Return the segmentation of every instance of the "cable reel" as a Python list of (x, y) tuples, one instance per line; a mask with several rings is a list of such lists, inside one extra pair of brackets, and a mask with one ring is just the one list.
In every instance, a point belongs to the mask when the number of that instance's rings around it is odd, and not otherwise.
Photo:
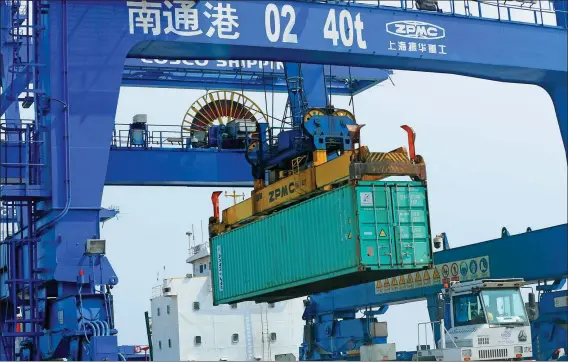
[(189, 139), (192, 145), (197, 145), (197, 147), (204, 147), (208, 144), (207, 139), (210, 128), (214, 126), (226, 125), (234, 120), (254, 121), (256, 128), (255, 132), (251, 133), (252, 137), (258, 137), (258, 124), (261, 120), (267, 123), (267, 117), (258, 105), (252, 100), (243, 94), (231, 91), (215, 91), (210, 92), (199, 98), (189, 107), (184, 116), (182, 123), (181, 133), (184, 140)]

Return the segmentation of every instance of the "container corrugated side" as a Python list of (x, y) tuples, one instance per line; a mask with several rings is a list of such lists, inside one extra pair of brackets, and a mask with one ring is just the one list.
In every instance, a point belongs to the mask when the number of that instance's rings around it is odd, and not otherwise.
[(352, 198), (353, 193), (351, 187), (343, 187), (306, 201), (216, 237), (212, 239), (212, 249), (214, 296), (215, 301), (229, 300), (236, 297), (245, 298), (262, 291), (267, 292), (273, 291), (285, 285), (292, 287), (306, 282), (327, 278), (356, 269), (359, 264), (359, 254), (355, 237), (346, 238), (355, 220)]
[[(232, 303), (247, 300), (257, 301), (286, 299), (367, 282), (426, 267), (431, 263), (431, 259), (421, 264), (404, 263), (407, 243), (404, 238), (400, 244), (395, 237), (400, 234), (394, 224), (396, 220), (402, 221), (399, 230), (404, 230), (404, 202), (394, 200), (403, 198), (408, 189), (412, 198), (425, 193), (425, 188), (418, 183), (389, 183), (376, 181), (372, 182), (361, 182), (359, 186), (350, 185), (328, 192), (211, 239), (213, 268), (214, 304)], [(370, 192), (373, 202), (360, 198)], [(392, 191), (399, 185), (403, 185), (398, 192)], [(427, 202), (424, 202), (425, 213), (427, 221)], [(418, 210), (413, 207), (412, 214)], [(395, 217), (396, 210), (399, 216)]]

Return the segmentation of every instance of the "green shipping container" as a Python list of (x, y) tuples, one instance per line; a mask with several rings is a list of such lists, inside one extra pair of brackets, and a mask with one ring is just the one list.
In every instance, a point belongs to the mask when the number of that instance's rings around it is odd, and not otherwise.
[(433, 262), (426, 186), (419, 182), (408, 182), (362, 181), (355, 185), (349, 185), (333, 190), (211, 239), (212, 272), (214, 305), (235, 303), (243, 301), (270, 302), (289, 299), (332, 290), (395, 276), (431, 267)]

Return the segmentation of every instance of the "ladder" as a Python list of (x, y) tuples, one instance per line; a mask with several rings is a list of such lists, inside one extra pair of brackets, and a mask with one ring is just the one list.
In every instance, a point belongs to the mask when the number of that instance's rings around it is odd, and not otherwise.
[[(3, 44), (5, 57), (3, 80), (8, 85), (2, 90), (0, 108), (0, 184), (26, 188), (40, 185), (41, 179), (40, 145), (43, 141), (40, 135), (38, 124), (42, 123), (43, 114), (35, 101), (37, 97), (44, 94), (40, 88), (39, 77), (38, 51), (41, 35), (44, 29), (41, 12), (45, 7), (41, 0), (0, 0), (0, 9), (2, 28), (9, 40)], [(26, 194), (4, 194), (0, 209), (0, 315), (3, 322), (0, 334), (0, 359), (13, 360), (39, 360), (39, 342), (43, 321), (39, 312), (39, 304), (43, 302), (37, 296), (42, 284), (37, 263), (38, 257), (37, 246), (39, 239), (34, 226), (40, 212), (36, 207), (42, 197), (30, 196)], [(21, 119), (19, 107), (28, 108), (35, 104), (35, 119), (25, 122)]]
[(261, 316), (262, 338), (262, 353), (263, 361), (271, 361), (271, 354), (270, 345), (271, 343), (268, 322), (268, 303), (261, 303)]
[(244, 315), (245, 329), (245, 335), (246, 357), (248, 361), (253, 360), (254, 356), (254, 342), (252, 322), (251, 313), (250, 309), (247, 309)]

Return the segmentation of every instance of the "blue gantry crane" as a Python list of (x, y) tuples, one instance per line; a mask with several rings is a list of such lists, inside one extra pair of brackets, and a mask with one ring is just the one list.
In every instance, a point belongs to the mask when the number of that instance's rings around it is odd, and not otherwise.
[[(99, 225), (109, 214), (100, 207), (104, 185), (252, 186), (254, 179), (242, 148), (191, 147), (194, 132), (184, 139), (182, 127), (173, 135), (158, 129), (154, 133), (142, 114), (124, 128), (128, 141), (123, 144), (115, 120), (120, 85), (189, 88), (286, 91), (296, 103), (295, 112), (326, 103), (325, 92), (349, 95), (386, 79), (390, 71), (367, 68), (396, 69), (455, 74), (505, 82), (534, 84), (546, 89), (554, 104), (565, 149), (568, 143), (567, 68), (567, 6), (565, 1), (555, 0), (547, 7), (534, 1), (500, 2), (414, 0), (397, 2), (311, 1), (170, 1), (0, 0), (1, 83), (0, 108), (0, 155), (1, 243), (0, 294), (0, 359), (15, 360), (66, 358), (70, 360), (117, 360), (118, 353), (111, 288), (119, 281), (105, 253), (105, 241), (100, 239)], [(301, 98), (291, 78), (298, 75), (302, 63), (303, 91)], [(259, 149), (264, 169), (279, 161), (272, 154), (265, 157)], [(22, 120), (20, 108), (33, 110), (32, 120)], [(332, 66), (317, 68), (316, 62)]]

